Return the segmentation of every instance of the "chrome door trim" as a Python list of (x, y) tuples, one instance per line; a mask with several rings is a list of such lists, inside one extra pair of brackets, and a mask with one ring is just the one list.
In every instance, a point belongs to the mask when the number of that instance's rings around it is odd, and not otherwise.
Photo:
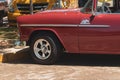
[(79, 25), (80, 28), (109, 28), (111, 26), (109, 25), (90, 25), (86, 24), (88, 25)]
[(78, 25), (74, 24), (21, 24), (20, 26), (26, 27), (24, 26), (33, 27), (78, 27)]
[(19, 26), (28, 27), (74, 27), (87, 28), (109, 28), (111, 26), (109, 25), (93, 25), (85, 24), (81, 25), (80, 23), (80, 25), (74, 24), (22, 24)]

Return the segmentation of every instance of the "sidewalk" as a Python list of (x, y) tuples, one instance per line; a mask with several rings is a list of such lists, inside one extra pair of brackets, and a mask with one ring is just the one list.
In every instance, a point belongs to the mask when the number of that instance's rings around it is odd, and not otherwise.
[(21, 47), (20, 49), (12, 48), (0, 49), (0, 61), (1, 63), (5, 63), (19, 60), (29, 59), (30, 57), (29, 51), (29, 47)]
[(15, 46), (14, 44), (16, 40), (0, 40), (0, 61), (1, 63), (5, 63), (13, 61), (26, 59), (30, 58), (29, 49), (29, 47), (27, 46)]

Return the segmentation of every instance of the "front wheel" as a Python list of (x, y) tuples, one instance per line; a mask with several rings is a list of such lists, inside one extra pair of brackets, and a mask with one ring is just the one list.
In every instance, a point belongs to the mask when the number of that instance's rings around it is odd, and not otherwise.
[(59, 52), (61, 52), (61, 48), (57, 40), (55, 40), (57, 39), (50, 35), (37, 35), (33, 40), (31, 46), (30, 45), (31, 49), (32, 54), (31, 52), (33, 58), (37, 63), (44, 64), (51, 64), (55, 63), (58, 59), (61, 53)]

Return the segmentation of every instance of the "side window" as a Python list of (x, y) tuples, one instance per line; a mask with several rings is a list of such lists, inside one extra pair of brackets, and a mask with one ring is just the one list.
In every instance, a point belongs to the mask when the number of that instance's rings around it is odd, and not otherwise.
[(97, 5), (97, 12), (106, 13), (112, 13), (112, 12), (111, 8), (115, 7), (114, 6), (113, 2), (114, 4), (113, 0), (98, 0)]
[(94, 0), (88, 0), (84, 7), (82, 8), (81, 12), (85, 13), (89, 13), (87, 14), (92, 13), (93, 1)]

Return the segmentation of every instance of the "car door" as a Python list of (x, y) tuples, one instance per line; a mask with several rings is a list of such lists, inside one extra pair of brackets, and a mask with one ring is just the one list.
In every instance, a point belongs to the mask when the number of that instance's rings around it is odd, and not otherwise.
[(100, 54), (104, 53), (108, 54), (113, 53), (119, 53), (120, 51), (120, 21), (119, 23), (120, 19), (120, 14), (104, 13), (99, 13), (95, 15), (94, 15), (91, 13), (83, 13), (82, 15), (82, 19), (80, 19), (79, 32), (79, 49), (81, 53), (100, 53)]

